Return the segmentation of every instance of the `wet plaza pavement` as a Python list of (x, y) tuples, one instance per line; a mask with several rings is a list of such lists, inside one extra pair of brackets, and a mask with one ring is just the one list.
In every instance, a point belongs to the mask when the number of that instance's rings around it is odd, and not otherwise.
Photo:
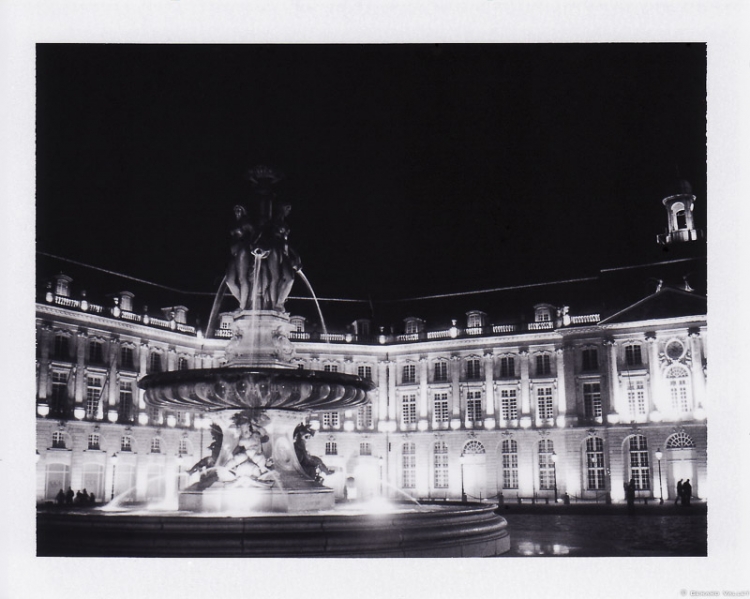
[(508, 522), (511, 538), (511, 551), (505, 556), (524, 557), (630, 557), (663, 556), (707, 556), (707, 510), (705, 504), (682, 508), (666, 505), (637, 506), (633, 514), (629, 514), (625, 506), (509, 506), (500, 512)]

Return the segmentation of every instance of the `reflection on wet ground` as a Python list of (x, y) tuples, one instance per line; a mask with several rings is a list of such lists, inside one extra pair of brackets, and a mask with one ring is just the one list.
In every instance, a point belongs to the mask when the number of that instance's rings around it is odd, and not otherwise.
[(511, 550), (508, 556), (525, 557), (549, 557), (553, 556), (582, 557), (703, 556), (707, 556), (707, 519), (705, 510), (691, 513), (616, 515), (588, 514), (503, 513), (510, 527), (511, 539)]

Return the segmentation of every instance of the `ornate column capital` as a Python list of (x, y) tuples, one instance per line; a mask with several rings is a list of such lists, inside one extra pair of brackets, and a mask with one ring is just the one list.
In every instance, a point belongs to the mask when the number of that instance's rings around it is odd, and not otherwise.
[(654, 343), (656, 340), (656, 333), (653, 331), (646, 331), (644, 335), (645, 340), (650, 343)]
[(700, 328), (696, 327), (692, 327), (688, 329), (688, 336), (691, 338), (695, 338), (700, 337)]

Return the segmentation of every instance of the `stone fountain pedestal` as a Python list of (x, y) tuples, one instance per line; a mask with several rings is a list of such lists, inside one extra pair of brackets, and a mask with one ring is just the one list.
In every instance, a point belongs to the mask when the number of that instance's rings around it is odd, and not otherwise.
[[(264, 421), (263, 428), (269, 439), (263, 446), (263, 452), (267, 460), (272, 460), (272, 468), (256, 480), (241, 478), (227, 482), (217, 481), (208, 488), (201, 490), (187, 489), (179, 493), (178, 504), (180, 510), (193, 512), (228, 513), (278, 512), (299, 513), (332, 509), (334, 505), (333, 490), (308, 477), (298, 460), (294, 447), (293, 433), (295, 428), (303, 420), (300, 412), (280, 410), (263, 410)], [(243, 410), (225, 410), (213, 415), (212, 421), (224, 430), (220, 462), (229, 458), (238, 443), (239, 435), (232, 422), (233, 416)]]

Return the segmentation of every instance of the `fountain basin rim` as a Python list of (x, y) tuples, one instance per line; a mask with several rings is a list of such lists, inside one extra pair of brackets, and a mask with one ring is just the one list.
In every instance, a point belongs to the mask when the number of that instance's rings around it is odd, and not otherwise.
[(149, 374), (138, 381), (138, 387), (145, 390), (166, 385), (186, 383), (213, 382), (220, 380), (237, 381), (249, 375), (300, 382), (310, 382), (329, 383), (352, 386), (367, 392), (375, 389), (376, 385), (372, 380), (356, 375), (344, 373), (296, 369), (289, 369), (269, 367), (239, 366), (229, 366), (222, 368), (185, 370)]

